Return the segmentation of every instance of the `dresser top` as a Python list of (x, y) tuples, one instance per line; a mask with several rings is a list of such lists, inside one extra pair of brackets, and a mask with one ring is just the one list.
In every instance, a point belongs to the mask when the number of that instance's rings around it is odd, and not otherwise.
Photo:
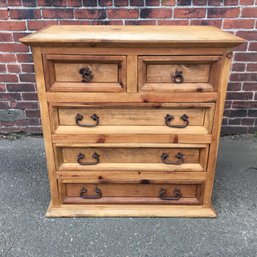
[(41, 45), (56, 45), (61, 43), (65, 45), (72, 45), (77, 44), (79, 45), (93, 43), (104, 46), (105, 45), (118, 44), (120, 43), (130, 45), (142, 45), (144, 46), (149, 44), (170, 45), (184, 46), (190, 44), (202, 46), (223, 47), (231, 47), (236, 46), (244, 42), (244, 40), (229, 33), (223, 31), (215, 27), (209, 26), (97, 26), (75, 25), (54, 25), (42, 29), (19, 40), (23, 43), (34, 46)]

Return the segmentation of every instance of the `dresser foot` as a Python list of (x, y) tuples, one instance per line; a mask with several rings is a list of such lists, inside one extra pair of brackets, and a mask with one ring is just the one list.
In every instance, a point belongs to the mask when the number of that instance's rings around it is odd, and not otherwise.
[(110, 217), (175, 217), (198, 218), (213, 218), (217, 217), (216, 213), (213, 207), (205, 208), (201, 206), (171, 206), (149, 205), (91, 205), (62, 205), (58, 208), (53, 208), (50, 202), (50, 204), (45, 217)]

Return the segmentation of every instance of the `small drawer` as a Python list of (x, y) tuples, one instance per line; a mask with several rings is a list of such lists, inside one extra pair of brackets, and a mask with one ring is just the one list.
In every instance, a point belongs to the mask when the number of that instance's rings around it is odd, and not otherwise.
[(121, 92), (126, 91), (126, 56), (100, 56), (78, 55), (46, 55), (43, 57), (44, 65), (44, 70), (47, 90), (52, 91), (60, 91), (75, 92), (79, 91), (84, 92)]
[(55, 134), (85, 134), (83, 133), (92, 134), (170, 134), (174, 133), (179, 134), (207, 134), (211, 132), (212, 124), (213, 110), (214, 104), (189, 105), (178, 104), (178, 107), (171, 107), (167, 104), (159, 105), (155, 107), (140, 106), (138, 107), (125, 107), (119, 106), (113, 107), (109, 106), (81, 107), (66, 107), (58, 106), (55, 113), (57, 114), (56, 121), (57, 126), (55, 129)]
[(138, 60), (138, 81), (139, 91), (156, 92), (154, 91), (163, 92), (208, 92), (216, 90), (217, 78), (220, 56), (141, 56)]
[(202, 184), (182, 184), (170, 183), (158, 184), (152, 183), (150, 184), (122, 183), (103, 184), (99, 183), (87, 183), (87, 181), (71, 181), (59, 180), (59, 187), (61, 198), (61, 202), (65, 204), (152, 204), (191, 205), (197, 205), (201, 204)]
[(136, 146), (128, 144), (112, 144), (112, 146), (105, 144), (100, 144), (90, 145), (85, 146), (77, 145), (77, 147), (61, 146), (55, 146), (57, 165), (56, 169), (60, 171), (125, 171), (153, 171), (182, 172), (199, 172), (206, 171), (209, 146), (205, 144), (185, 145), (181, 144), (171, 145), (164, 145), (157, 147), (151, 147), (147, 145)]

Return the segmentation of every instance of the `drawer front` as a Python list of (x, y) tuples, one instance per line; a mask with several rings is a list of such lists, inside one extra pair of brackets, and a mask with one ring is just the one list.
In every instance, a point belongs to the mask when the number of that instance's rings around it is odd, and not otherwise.
[(206, 134), (211, 132), (213, 111), (214, 104), (200, 105), (202, 106), (168, 107), (163, 106), (158, 108), (148, 107), (98, 107), (77, 108), (65, 107), (57, 107), (58, 118), (56, 119), (57, 127), (56, 133), (74, 133), (83, 134), (85, 133), (92, 134), (170, 134), (174, 133), (181, 134)]
[(61, 191), (62, 203), (66, 204), (130, 204), (181, 204), (194, 204), (196, 205), (201, 203), (201, 198), (202, 184), (173, 184), (169, 183), (159, 184), (132, 184), (126, 183), (102, 184), (82, 182), (69, 181), (67, 182), (59, 181), (59, 190)]
[(47, 89), (51, 91), (65, 91), (74, 92), (78, 91), (85, 92), (122, 92), (126, 90), (126, 56), (99, 56), (77, 55), (44, 55), (44, 67)]
[(130, 171), (168, 171), (172, 172), (181, 171), (201, 172), (206, 170), (206, 166), (208, 154), (208, 145), (189, 145), (185, 146), (181, 145), (165, 146), (156, 148), (145, 145), (138, 147), (119, 146), (107, 147), (103, 144), (100, 144), (100, 146), (72, 147), (65, 146), (61, 147), (56, 147), (57, 160), (58, 160), (57, 170), (63, 171), (67, 170), (68, 171), (113, 171), (117, 170)]
[(139, 64), (138, 77), (139, 91), (177, 92), (203, 92), (214, 91), (216, 84), (215, 80), (218, 75), (219, 57), (215, 56), (143, 56), (138, 59)]

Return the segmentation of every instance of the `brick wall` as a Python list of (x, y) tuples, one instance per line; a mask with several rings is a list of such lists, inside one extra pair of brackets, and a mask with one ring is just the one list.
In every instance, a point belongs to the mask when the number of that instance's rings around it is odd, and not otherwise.
[(31, 53), (29, 48), (19, 43), (18, 39), (49, 24), (82, 24), (91, 25), (103, 24), (132, 25), (213, 25), (245, 38), (249, 41), (235, 50), (233, 64), (228, 91), (223, 123), (223, 134), (252, 133), (257, 132), (257, 8), (257, 0), (152, 0), (33, 0), (0, 0), (0, 124), (2, 133), (15, 132), (40, 133), (41, 131), (33, 67)]

